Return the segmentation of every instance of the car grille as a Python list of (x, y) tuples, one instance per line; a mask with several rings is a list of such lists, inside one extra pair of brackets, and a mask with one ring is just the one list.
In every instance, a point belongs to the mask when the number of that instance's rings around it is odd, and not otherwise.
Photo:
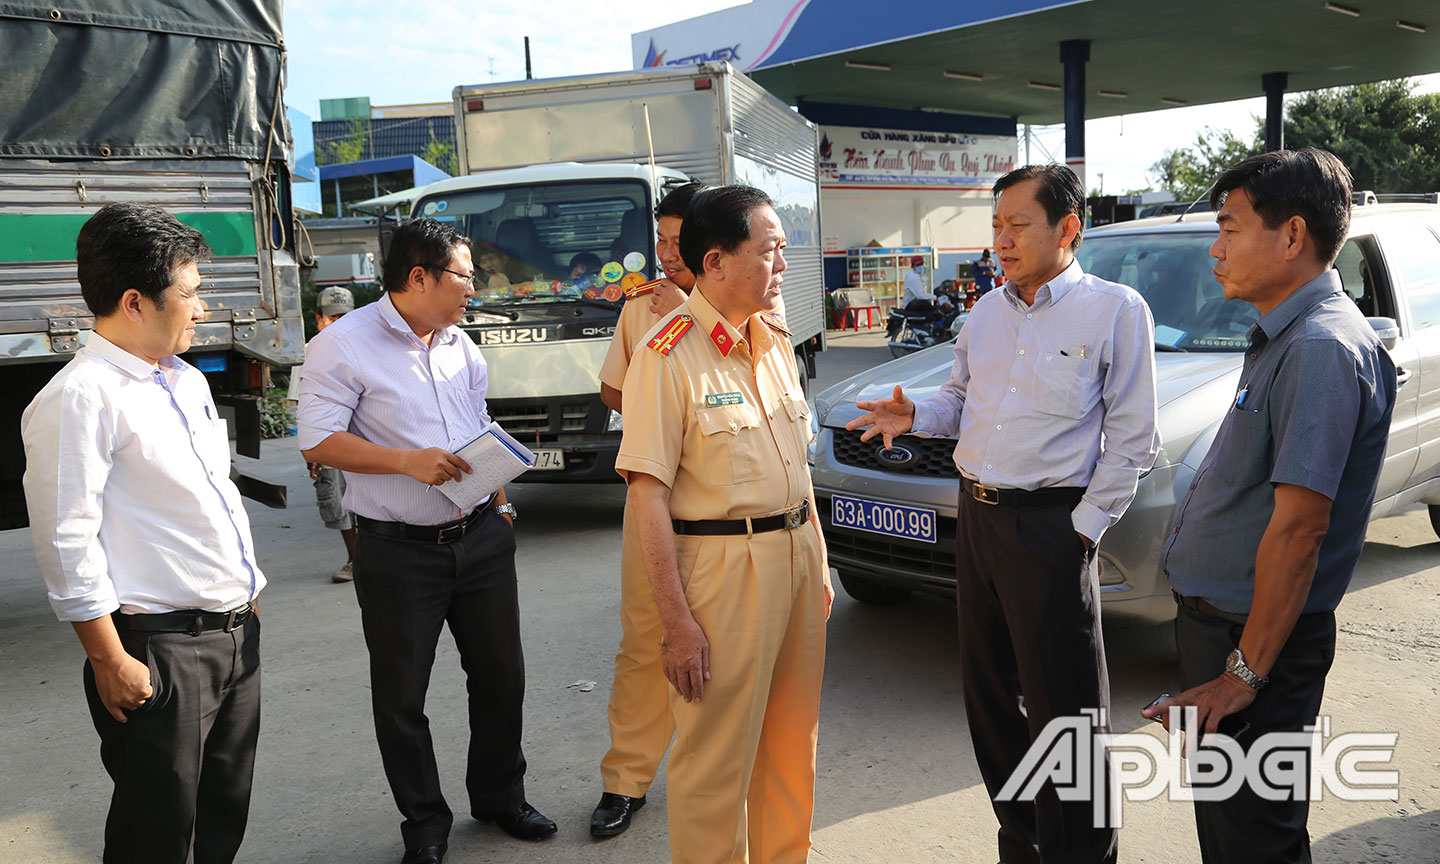
[(917, 453), (918, 458), (907, 466), (894, 466), (881, 462), (875, 452), (883, 446), (879, 438), (861, 443), (861, 430), (832, 429), (832, 451), (836, 462), (849, 466), (898, 474), (957, 479), (959, 474), (953, 460), (954, 438), (924, 438), (913, 436), (901, 436), (896, 442)]

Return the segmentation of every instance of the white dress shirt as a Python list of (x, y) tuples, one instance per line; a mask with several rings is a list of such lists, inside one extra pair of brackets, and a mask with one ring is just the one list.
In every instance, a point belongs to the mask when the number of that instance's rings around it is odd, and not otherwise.
[(989, 487), (1029, 490), (1053, 487), (1085, 487), (1084, 498), (1071, 514), (1075, 529), (1094, 542), (1122, 515), (1134, 496), (1140, 474), (1152, 467), (1158, 448), (1152, 315), (1141, 296), (1131, 288), (1086, 274), (1074, 263), (1037, 291), (1034, 304), (1026, 307), (1011, 283), (978, 299), (956, 341), (951, 378), (934, 398), (917, 403), (913, 431), (918, 434), (959, 436), (953, 459), (962, 474)]
[(255, 561), (250, 525), (238, 491), (229, 477), (231, 460), (226, 423), (218, 418), (205, 376), (179, 358), (164, 358), (158, 369), (93, 332), (84, 347), (40, 392), (22, 414), (21, 426), (27, 461), (24, 484), (34, 549), (55, 613), (63, 621), (89, 621), (113, 612), (158, 613), (180, 610), (229, 611), (256, 597), (266, 581)]
[(921, 274), (912, 267), (904, 278), (900, 308), (904, 309), (911, 302), (918, 299), (929, 300), (935, 300), (935, 294), (925, 291)]
[[(346, 431), (380, 446), (404, 449), (440, 447), (454, 452), (481, 432), (491, 422), (484, 402), (488, 384), (486, 365), (476, 345), (456, 326), (434, 331), (428, 347), (401, 317), (387, 292), (380, 300), (347, 314), (314, 337), (309, 343), (301, 377), (297, 415), (300, 450), (311, 450), (337, 431)], [(452, 521), (464, 515), (443, 493), (404, 474), (365, 474), (345, 472), (344, 508), (370, 519), (432, 526)]]

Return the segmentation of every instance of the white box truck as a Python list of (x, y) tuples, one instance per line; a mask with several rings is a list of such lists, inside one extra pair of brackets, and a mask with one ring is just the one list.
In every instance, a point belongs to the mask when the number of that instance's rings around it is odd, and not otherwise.
[(598, 374), (623, 301), (623, 287), (656, 277), (654, 207), (669, 189), (693, 179), (711, 183), (748, 183), (768, 192), (789, 234), (783, 298), (802, 372), (813, 375), (814, 353), (824, 348), (824, 298), (820, 241), (816, 127), (724, 62), (592, 76), (456, 87), (454, 97), (461, 176), (418, 190), (411, 213), (449, 221), (474, 241), (478, 276), (474, 309), (461, 325), (482, 348), (489, 367), (488, 405), (494, 418), (537, 453), (537, 468), (519, 479), (532, 482), (612, 482), (623, 421), (600, 401)]

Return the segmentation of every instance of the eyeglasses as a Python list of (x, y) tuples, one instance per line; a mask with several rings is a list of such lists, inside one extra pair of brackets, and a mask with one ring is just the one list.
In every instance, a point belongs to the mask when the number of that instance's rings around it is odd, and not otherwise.
[(443, 267), (437, 267), (435, 269), (455, 275), (468, 284), (473, 285), (477, 274), (476, 273), (466, 274)]

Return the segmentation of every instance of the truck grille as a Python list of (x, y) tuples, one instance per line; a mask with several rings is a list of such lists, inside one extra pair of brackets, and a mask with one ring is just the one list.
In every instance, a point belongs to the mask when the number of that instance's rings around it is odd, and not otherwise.
[(608, 410), (597, 397), (591, 402), (582, 401), (542, 400), (531, 401), (513, 400), (489, 400), (487, 406), (493, 419), (508, 432), (523, 442), (539, 440), (555, 440), (555, 436), (565, 434), (604, 433), (608, 418)]
[(906, 466), (895, 466), (883, 463), (876, 457), (876, 451), (883, 446), (879, 438), (861, 443), (861, 430), (832, 429), (833, 454), (836, 461), (849, 466), (898, 474), (957, 479), (960, 475), (953, 461), (954, 439), (944, 438), (923, 438), (915, 436), (901, 436), (896, 442), (916, 453), (918, 458)]

